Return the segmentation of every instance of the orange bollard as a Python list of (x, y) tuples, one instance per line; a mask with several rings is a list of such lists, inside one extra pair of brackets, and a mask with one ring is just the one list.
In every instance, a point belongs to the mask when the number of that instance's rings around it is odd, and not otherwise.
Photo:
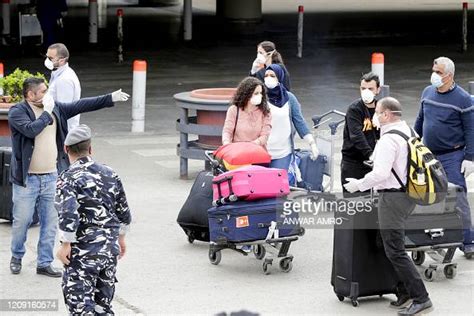
[(380, 80), (380, 85), (383, 86), (384, 84), (384, 54), (382, 53), (376, 52), (372, 54), (372, 72), (378, 75)]
[(132, 102), (132, 132), (144, 132), (145, 128), (145, 113), (146, 91), (147, 62), (144, 60), (135, 60), (133, 64), (133, 79)]

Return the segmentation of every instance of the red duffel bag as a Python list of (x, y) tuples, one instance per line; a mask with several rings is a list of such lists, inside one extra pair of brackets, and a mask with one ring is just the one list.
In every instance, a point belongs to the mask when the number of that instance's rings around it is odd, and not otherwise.
[(215, 150), (213, 154), (215, 158), (221, 162), (227, 170), (233, 170), (242, 166), (256, 164), (262, 165), (263, 164), (269, 164), (271, 160), (271, 156), (269, 154), (266, 149), (261, 146), (251, 142), (237, 142), (224, 145)]

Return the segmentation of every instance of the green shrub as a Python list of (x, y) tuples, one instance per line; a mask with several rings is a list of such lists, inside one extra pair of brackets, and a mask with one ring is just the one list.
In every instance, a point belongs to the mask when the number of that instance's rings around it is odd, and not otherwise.
[(34, 75), (27, 71), (16, 68), (14, 72), (8, 75), (3, 78), (0, 78), (0, 86), (3, 87), (3, 91), (4, 95), (8, 95), (12, 97), (11, 102), (16, 103), (22, 100), (23, 98), (22, 92), (24, 80), (30, 77), (38, 77), (42, 78), (47, 82), (45, 76), (39, 72)]

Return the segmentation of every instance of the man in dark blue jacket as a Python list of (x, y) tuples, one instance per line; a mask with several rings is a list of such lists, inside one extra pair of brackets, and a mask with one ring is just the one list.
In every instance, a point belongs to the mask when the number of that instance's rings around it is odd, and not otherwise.
[(62, 35), (62, 18), (66, 16), (68, 9), (66, 0), (37, 0), (37, 15), (43, 32), (44, 38), (44, 47), (47, 48), (54, 43), (62, 41), (61, 37)]
[(54, 242), (57, 229), (57, 213), (54, 207), (54, 202), (57, 174), (68, 167), (69, 161), (64, 149), (64, 141), (68, 131), (67, 120), (75, 115), (114, 106), (114, 102), (127, 100), (129, 96), (120, 90), (104, 96), (83, 99), (67, 104), (54, 101), (51, 95), (47, 94), (47, 87), (43, 79), (33, 77), (25, 80), (23, 87), (24, 100), (11, 108), (8, 115), (8, 120), (12, 136), (12, 154), (10, 179), (13, 185), (13, 216), (10, 271), (14, 274), (21, 273), (21, 260), (25, 253), (25, 243), (27, 235), (27, 230), (31, 222), (36, 207), (38, 211), (40, 222), (40, 233), (38, 245), (37, 273), (53, 277), (60, 277), (61, 273), (52, 268)]
[(469, 258), (474, 252), (473, 233), (470, 209), (466, 195), (467, 187), (465, 178), (474, 171), (474, 108), (470, 95), (461, 87), (454, 82), (455, 67), (453, 61), (446, 57), (440, 57), (434, 60), (431, 78), (431, 85), (424, 89), (421, 99), (421, 107), (415, 125), (415, 131), (422, 137), (425, 144), (436, 156), (443, 166), (447, 174), (448, 181), (464, 188), (464, 194), (459, 194), (457, 204), (462, 212), (464, 231), (464, 245), (463, 250)]

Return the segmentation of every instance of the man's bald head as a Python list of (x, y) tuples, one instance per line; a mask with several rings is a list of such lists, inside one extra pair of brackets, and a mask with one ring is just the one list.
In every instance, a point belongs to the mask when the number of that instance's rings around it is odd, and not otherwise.
[(399, 101), (396, 99), (392, 97), (385, 97), (378, 101), (378, 103), (382, 111), (388, 110), (389, 111), (394, 115), (400, 117), (402, 116), (402, 107)]

